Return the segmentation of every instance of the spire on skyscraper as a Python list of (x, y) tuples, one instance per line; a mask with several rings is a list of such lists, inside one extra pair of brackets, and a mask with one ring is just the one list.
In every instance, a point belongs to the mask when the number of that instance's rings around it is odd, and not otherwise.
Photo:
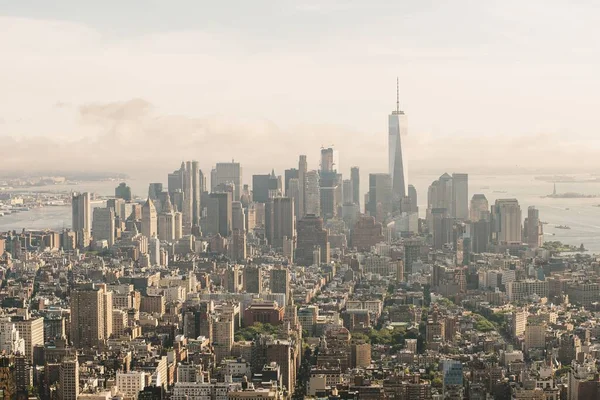
[(399, 103), (399, 79), (397, 76), (397, 105), (396, 112), (398, 113), (400, 112)]

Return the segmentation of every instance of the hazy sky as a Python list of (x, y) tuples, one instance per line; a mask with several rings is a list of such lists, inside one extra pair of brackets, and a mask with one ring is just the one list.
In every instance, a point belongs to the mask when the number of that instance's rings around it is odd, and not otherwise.
[(293, 166), (299, 153), (309, 154), (309, 168), (316, 168), (319, 146), (335, 144), (344, 174), (354, 164), (371, 171), (386, 171), (387, 115), (395, 106), (395, 79), (399, 76), (401, 104), (409, 118), (409, 136), (404, 138), (411, 171), (428, 170), (477, 172), (482, 166), (488, 169), (542, 168), (548, 170), (564, 167), (591, 172), (600, 165), (600, 111), (600, 2), (583, 0), (429, 1), (258, 0), (250, 1), (148, 0), (142, 1), (0, 0), (0, 169), (74, 168), (130, 172), (172, 170), (185, 158), (197, 158), (206, 171), (216, 162), (234, 158), (242, 162), (249, 173)]

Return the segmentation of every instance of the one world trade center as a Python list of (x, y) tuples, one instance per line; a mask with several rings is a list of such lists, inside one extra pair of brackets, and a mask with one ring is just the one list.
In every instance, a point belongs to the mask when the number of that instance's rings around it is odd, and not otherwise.
[(392, 192), (394, 201), (399, 201), (408, 195), (408, 188), (407, 165), (403, 153), (401, 138), (407, 136), (407, 118), (404, 112), (400, 110), (399, 103), (399, 85), (397, 80), (397, 103), (396, 110), (389, 115), (389, 172), (392, 183)]

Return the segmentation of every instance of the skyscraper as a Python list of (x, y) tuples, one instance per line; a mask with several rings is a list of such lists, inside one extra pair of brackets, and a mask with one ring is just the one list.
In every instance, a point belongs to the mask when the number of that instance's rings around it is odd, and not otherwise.
[(143, 205), (142, 210), (141, 233), (148, 238), (150, 238), (157, 235), (158, 228), (157, 226), (158, 222), (158, 218), (156, 209), (154, 205), (153, 201), (148, 198), (145, 204)]
[(86, 191), (85, 193), (73, 193), (72, 198), (72, 229), (77, 235), (77, 241), (80, 246), (86, 247), (91, 236), (91, 219), (90, 196)]
[(233, 201), (239, 201), (241, 196), (242, 188), (242, 168), (240, 164), (241, 163), (232, 162), (228, 163), (217, 163), (215, 169), (214, 180), (211, 184), (213, 188), (217, 187), (219, 185), (223, 184), (230, 183), (234, 185)]
[(291, 178), (288, 184), (288, 188), (286, 197), (292, 198), (294, 202), (294, 212), (297, 219), (299, 218), (300, 212), (300, 186), (298, 178)]
[(195, 160), (191, 162), (192, 196), (192, 226), (200, 226), (201, 208), (201, 194), (203, 190), (204, 180), (203, 174), (199, 167), (199, 162)]
[(337, 166), (336, 163), (334, 149), (332, 148), (321, 148), (321, 163), (320, 167), (321, 173), (326, 173), (335, 171)]
[(307, 169), (307, 164), (306, 155), (300, 155), (299, 158), (298, 179), (299, 185), (299, 190), (298, 211), (297, 215), (298, 219), (303, 218), (306, 213), (306, 191), (307, 183), (306, 179)]
[(294, 202), (292, 198), (279, 197), (270, 200), (266, 205), (265, 210), (265, 235), (270, 244), (274, 247), (279, 248), (283, 246), (283, 238), (286, 237), (290, 240), (296, 236), (294, 206)]
[(432, 182), (428, 189), (427, 206), (426, 216), (428, 228), (431, 233), (433, 230), (433, 218), (432, 213), (433, 209), (445, 209), (448, 217), (452, 211), (453, 198), (452, 181), (452, 177), (445, 172), (439, 179)]
[(28, 361), (31, 363), (33, 362), (33, 354), (35, 346), (44, 344), (44, 318), (31, 318), (28, 313), (25, 317), (13, 317), (11, 320), (14, 324), (18, 332), (20, 337), (24, 339), (25, 345), (25, 355)]
[(276, 193), (280, 192), (279, 180), (274, 172), (270, 174), (258, 175), (253, 175), (252, 194), (252, 198), (254, 202), (258, 202), (265, 203), (273, 196), (270, 194), (274, 194), (278, 196), (282, 195)]
[(410, 212), (414, 213), (418, 213), (418, 198), (416, 188), (412, 185), (408, 185), (408, 195), (410, 202)]
[(320, 215), (320, 196), (319, 173), (315, 170), (306, 172), (305, 182), (306, 182), (304, 199), (305, 203), (305, 215), (307, 214)]
[(334, 218), (337, 214), (337, 210), (338, 200), (337, 193), (338, 195), (337, 187), (329, 187), (320, 187), (320, 201), (321, 215), (325, 221)]
[(172, 173), (168, 174), (168, 190), (172, 198), (174, 192), (179, 191), (183, 191), (183, 177), (181, 172), (181, 168), (177, 170)]
[(246, 258), (246, 231), (238, 229), (233, 229), (232, 233), (231, 248), (230, 254), (232, 260), (237, 261), (244, 261)]
[(286, 295), (286, 301), (289, 297), (290, 285), (290, 277), (289, 270), (284, 267), (278, 267), (271, 270), (271, 274), (270, 285), (271, 293), (282, 293)]
[(349, 204), (353, 203), (354, 197), (354, 192), (351, 179), (345, 179), (347, 180), (343, 180), (342, 187), (343, 199), (343, 204)]
[(379, 173), (369, 174), (369, 200), (368, 209), (367, 209), (371, 216), (375, 217), (378, 222), (383, 222), (392, 209), (391, 199), (392, 189), (391, 179), (389, 174)]
[(158, 216), (157, 230), (159, 239), (163, 241), (172, 242), (174, 241), (176, 236), (175, 221), (175, 213), (171, 204), (170, 197), (167, 192), (167, 196), (162, 211)]
[(245, 214), (243, 206), (242, 208), (242, 203), (238, 201), (234, 201), (232, 204), (232, 230), (239, 230), (243, 232), (247, 231), (246, 230), (245, 221)]
[(118, 198), (123, 199), (126, 201), (131, 201), (132, 197), (131, 189), (125, 182), (121, 182), (115, 189), (115, 197)]
[(262, 293), (262, 270), (260, 266), (256, 265), (248, 265), (244, 270), (244, 277), (243, 281), (244, 289), (247, 293)]
[(353, 200), (354, 204), (359, 205), (360, 205), (360, 174), (359, 167), (353, 166), (355, 167), (351, 167), (351, 177), (353, 193)]
[(168, 190), (170, 197), (172, 203), (182, 215), (182, 229), (185, 234), (191, 233), (191, 231), (193, 220), (193, 190), (192, 167), (192, 162), (182, 162), (179, 170), (177, 170), (168, 175)]
[(498, 199), (492, 207), (491, 213), (492, 223), (491, 231), (493, 240), (498, 244), (518, 243), (521, 242), (521, 234), (522, 228), (521, 224), (522, 220), (521, 209), (517, 199)]
[(89, 287), (85, 287), (73, 290), (71, 293), (70, 305), (71, 313), (71, 340), (75, 348), (90, 347), (97, 346), (99, 342), (109, 337), (112, 333), (112, 292), (107, 292), (104, 285)]
[(109, 247), (113, 246), (115, 241), (115, 211), (111, 208), (104, 208), (96, 207), (93, 212), (92, 230), (94, 241), (106, 240)]
[(526, 220), (525, 227), (526, 239), (529, 246), (534, 249), (542, 246), (543, 238), (543, 234), (542, 225), (539, 218), (539, 210), (533, 206), (529, 206), (528, 209), (528, 215)]
[(482, 219), (482, 213), (489, 213), (489, 206), (488, 201), (484, 194), (474, 194), (471, 200), (470, 209), (470, 219), (472, 222), (476, 222)]
[(469, 218), (468, 197), (468, 174), (462, 173), (453, 173), (452, 178), (452, 191), (453, 195), (452, 202), (452, 212), (451, 216), (460, 220), (466, 220)]
[(213, 321), (213, 345), (216, 361), (218, 364), (225, 358), (230, 356), (234, 340), (234, 322), (231, 315), (227, 314), (228, 315), (220, 315), (217, 319)]
[(389, 152), (389, 173), (392, 183), (393, 200), (396, 202), (406, 196), (408, 191), (407, 186), (408, 182), (406, 161), (403, 155), (403, 151), (401, 143), (401, 137), (407, 135), (407, 118), (404, 112), (400, 110), (399, 103), (399, 85), (397, 80), (397, 99), (396, 110), (391, 113), (388, 118), (389, 126), (388, 148)]
[(192, 165), (191, 161), (184, 163), (182, 161), (181, 172), (183, 179), (183, 207), (182, 211), (183, 225), (184, 234), (189, 234), (192, 232), (193, 220), (193, 186)]
[(66, 358), (61, 362), (59, 370), (59, 381), (58, 400), (77, 400), (79, 393), (79, 366), (76, 354), (75, 355)]
[(149, 186), (148, 192), (148, 196), (151, 200), (155, 201), (159, 199), (159, 197), (163, 191), (163, 184), (161, 183), (150, 183)]
[(224, 192), (222, 193), (211, 193), (209, 199), (208, 211), (207, 212), (209, 221), (211, 221), (208, 233), (214, 234), (218, 233), (223, 237), (228, 237), (232, 230), (232, 194), (229, 192)]
[(289, 183), (291, 179), (297, 179), (300, 177), (298, 176), (299, 172), (298, 169), (294, 168), (290, 168), (292, 169), (286, 169), (284, 172), (284, 188), (283, 193), (286, 197), (290, 197), (289, 192), (288, 194), (289, 188)]
[(298, 265), (312, 265), (313, 261), (313, 252), (317, 247), (320, 248), (321, 262), (325, 263), (329, 262), (329, 252), (328, 231), (324, 228), (323, 219), (316, 215), (312, 214), (307, 214), (304, 218), (298, 221), (297, 228), (297, 245), (295, 258)]

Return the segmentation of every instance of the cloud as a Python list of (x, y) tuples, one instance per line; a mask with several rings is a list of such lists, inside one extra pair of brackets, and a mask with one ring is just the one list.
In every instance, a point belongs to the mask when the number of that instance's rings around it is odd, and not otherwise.
[[(282, 127), (267, 119), (253, 118), (244, 119), (231, 115), (215, 115), (202, 118), (159, 113), (150, 101), (137, 98), (128, 101), (84, 104), (77, 108), (77, 118), (82, 135), (71, 139), (35, 136), (18, 138), (8, 136), (0, 137), (3, 145), (0, 149), (1, 170), (23, 169), (41, 171), (46, 169), (99, 172), (109, 171), (129, 173), (135, 176), (162, 176), (177, 166), (182, 160), (198, 159), (206, 174), (215, 163), (234, 159), (242, 163), (247, 179), (254, 173), (263, 173), (274, 168), (280, 173), (287, 168), (296, 167), (298, 154), (308, 154), (309, 168), (317, 169), (320, 144), (327, 147), (333, 144), (340, 154), (340, 170), (347, 175), (351, 165), (359, 165), (364, 173), (385, 171), (387, 163), (387, 134), (379, 132), (361, 132), (337, 125), (309, 124)], [(599, 140), (589, 141), (585, 147), (572, 139), (552, 134), (540, 134), (521, 138), (453, 135), (442, 137), (435, 135), (412, 132), (403, 143), (411, 172), (440, 172), (444, 170), (474, 172), (577, 169), (598, 168), (595, 153), (599, 147)], [(576, 165), (570, 163), (574, 159), (582, 160)]]
[[(540, 21), (519, 16), (523, 21), (507, 22), (497, 16), (490, 18), (469, 7), (469, 19), (463, 15), (464, 6), (435, 7), (374, 15), (373, 9), (356, 11), (355, 2), (334, 1), (305, 3), (305, 13), (283, 13), (282, 19), (244, 30), (228, 20), (178, 30), (115, 36), (113, 32), (73, 22), (0, 17), (0, 47), (7, 62), (2, 65), (0, 103), (5, 123), (0, 126), (0, 170), (26, 170), (61, 169), (165, 175), (184, 159), (198, 159), (206, 171), (217, 162), (235, 158), (243, 163), (246, 175), (296, 166), (298, 154), (307, 154), (311, 169), (318, 167), (319, 146), (334, 144), (340, 154), (341, 170), (347, 174), (350, 165), (359, 165), (364, 173), (387, 170), (387, 113), (395, 104), (395, 76), (400, 75), (401, 104), (409, 116), (409, 133), (404, 144), (411, 171), (479, 171), (587, 169), (599, 167), (594, 127), (598, 126), (597, 95), (600, 89), (594, 51), (557, 61), (556, 54), (570, 47), (563, 41), (557, 49), (529, 51), (539, 42), (518, 46), (504, 40), (500, 27), (511, 33), (514, 23), (525, 33), (535, 31)], [(594, 38), (597, 25), (581, 24), (579, 38)], [(549, 34), (543, 43), (554, 43), (561, 32), (541, 29), (538, 34)], [(349, 10), (353, 19), (338, 18), (340, 8)], [(542, 23), (542, 28), (559, 18), (554, 17)], [(318, 18), (321, 12), (336, 18)]]

